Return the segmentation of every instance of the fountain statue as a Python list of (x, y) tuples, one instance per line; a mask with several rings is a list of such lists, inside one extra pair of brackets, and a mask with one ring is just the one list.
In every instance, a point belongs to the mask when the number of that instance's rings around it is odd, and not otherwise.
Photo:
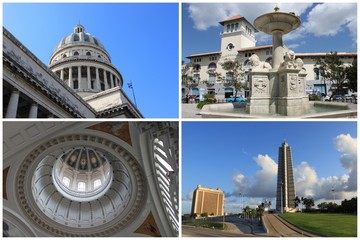
[(305, 91), (305, 82), (306, 72), (303, 66), (303, 61), (300, 59), (295, 59), (295, 53), (285, 48), (283, 44), (282, 36), (294, 30), (300, 26), (301, 22), (300, 18), (291, 13), (280, 12), (276, 6), (275, 12), (262, 15), (255, 19), (254, 26), (259, 30), (273, 36), (273, 44), (272, 67), (267, 63), (261, 63), (258, 56), (255, 53), (250, 59), (251, 66), (250, 77), (250, 94), (248, 103), (246, 107), (247, 114), (256, 115), (278, 114), (286, 116), (299, 116), (308, 112), (309, 108), (309, 101)]

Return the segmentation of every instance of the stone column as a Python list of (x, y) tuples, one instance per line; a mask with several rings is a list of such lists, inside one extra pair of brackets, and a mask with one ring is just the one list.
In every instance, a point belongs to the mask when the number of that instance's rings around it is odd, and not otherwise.
[(61, 69), (60, 72), (60, 78), (63, 82), (64, 78), (64, 69)]
[(32, 102), (29, 113), (29, 118), (37, 118), (38, 114), (38, 104), (34, 102), (33, 104)]
[(108, 83), (107, 80), (107, 72), (104, 68), (103, 70), (104, 76), (105, 90), (109, 89)]
[(111, 88), (115, 88), (114, 87), (113, 75), (114, 74), (110, 73), (111, 87)]
[(95, 86), (96, 90), (100, 90), (99, 91), (101, 90), (100, 86), (99, 71), (99, 70), (96, 66), (96, 88)]
[(281, 63), (282, 61), (283, 63), (283, 41), (282, 37), (283, 33), (284, 32), (276, 30), (272, 32), (273, 38), (273, 60), (272, 58), (273, 64), (273, 69), (276, 70), (278, 69)]
[(20, 92), (16, 89), (12, 91), (9, 102), (8, 104), (5, 118), (16, 118), (18, 106)]
[(82, 78), (81, 73), (81, 66), (78, 66), (78, 89), (82, 88), (81, 87), (81, 76)]
[(91, 87), (91, 77), (90, 66), (87, 66), (87, 80), (88, 88), (90, 91)]
[(69, 67), (69, 79), (68, 86), (73, 89), (72, 76), (72, 67)]

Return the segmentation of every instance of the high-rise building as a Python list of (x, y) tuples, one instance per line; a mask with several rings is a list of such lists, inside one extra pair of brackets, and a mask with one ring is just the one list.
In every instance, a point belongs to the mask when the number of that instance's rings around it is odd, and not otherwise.
[(191, 214), (195, 214), (200, 215), (203, 213), (208, 213), (208, 215), (216, 216), (220, 216), (224, 214), (224, 192), (220, 189), (219, 188), (215, 189), (208, 188), (204, 188), (200, 185), (198, 185), (193, 194), (193, 198)]
[(276, 210), (280, 212), (285, 211), (283, 212), (295, 211), (295, 186), (294, 181), (293, 166), (292, 153), (291, 148), (285, 140), (280, 148), (279, 146), (278, 168), (277, 190), (276, 205)]

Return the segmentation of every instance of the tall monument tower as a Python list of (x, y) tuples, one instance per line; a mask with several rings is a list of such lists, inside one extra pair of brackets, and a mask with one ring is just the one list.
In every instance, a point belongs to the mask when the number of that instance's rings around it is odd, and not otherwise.
[(280, 148), (279, 146), (278, 168), (277, 190), (276, 205), (276, 210), (280, 212), (287, 212), (295, 210), (295, 189), (293, 169), (293, 165), (291, 148), (285, 140)]

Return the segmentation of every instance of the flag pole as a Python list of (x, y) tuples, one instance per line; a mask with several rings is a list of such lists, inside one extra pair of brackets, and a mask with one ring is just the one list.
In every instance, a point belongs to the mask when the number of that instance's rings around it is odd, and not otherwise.
[(128, 82), (128, 87), (132, 89), (133, 96), (135, 105), (137, 108), (137, 105), (135, 95), (133, 85), (131, 80), (129, 84)]

